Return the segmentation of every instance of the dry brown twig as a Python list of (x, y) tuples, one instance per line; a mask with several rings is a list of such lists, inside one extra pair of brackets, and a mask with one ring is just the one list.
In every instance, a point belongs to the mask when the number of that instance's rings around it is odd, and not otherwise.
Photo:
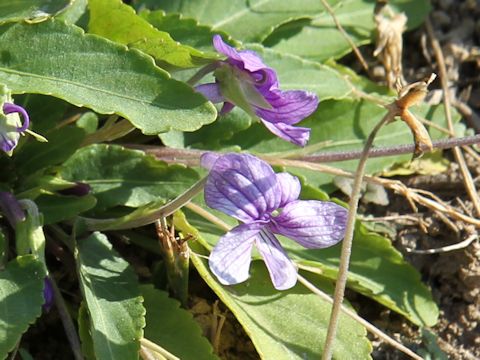
[(368, 73), (369, 69), (368, 65), (362, 55), (358, 48), (353, 41), (347, 32), (346, 32), (336, 16), (333, 10), (326, 0), (320, 0), (322, 4), (332, 18), (337, 28), (341, 34), (349, 44), (357, 58), (361, 64), (364, 70)]
[[(439, 42), (435, 35), (429, 17), (426, 20), (426, 28), (431, 41), (432, 47), (434, 51), (439, 70), (442, 87), (444, 95), (444, 102), (445, 114), (447, 121), (450, 136), (455, 136), (450, 105), (451, 101), (450, 97), (450, 93), (448, 90), (448, 82), (447, 73), (444, 56)], [(480, 200), (470, 172), (469, 171), (464, 157), (462, 151), (458, 148), (453, 148), (453, 152), (455, 159), (459, 166), (462, 177), (464, 181), (467, 192), (475, 208), (476, 214), (480, 217)]]

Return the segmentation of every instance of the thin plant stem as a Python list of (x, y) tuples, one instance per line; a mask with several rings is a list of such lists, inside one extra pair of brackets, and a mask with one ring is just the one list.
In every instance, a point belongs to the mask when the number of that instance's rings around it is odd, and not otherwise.
[(369, 68), (366, 62), (361, 53), (347, 32), (346, 32), (336, 16), (333, 10), (326, 0), (320, 0), (322, 4), (330, 15), (340, 33), (345, 39), (351, 47), (356, 56), (364, 69), (368, 74)]
[(398, 113), (397, 106), (393, 104), (388, 107), (388, 112), (380, 122), (374, 128), (367, 139), (360, 159), (356, 171), (349, 204), (349, 208), (346, 226), (346, 231), (342, 246), (338, 276), (335, 289), (334, 298), (334, 302), (329, 323), (324, 349), (322, 356), (322, 360), (330, 360), (333, 352), (333, 346), (337, 330), (340, 311), (343, 300), (347, 280), (349, 263), (355, 226), (356, 217), (365, 168), (368, 157), (369, 151), (373, 143), (375, 136), (383, 125), (393, 120)]
[(205, 66), (202, 68), (189, 79), (185, 82), (188, 84), (192, 86), (193, 86), (199, 81), (206, 75), (211, 72), (213, 72), (219, 65), (218, 61)]
[(130, 229), (147, 225), (154, 223), (161, 217), (167, 217), (188, 203), (198, 194), (203, 190), (207, 178), (205, 177), (198, 181), (183, 193), (173, 200), (166, 204), (144, 214), (137, 216), (139, 217), (128, 215), (127, 216), (113, 219), (101, 219), (83, 218), (88, 229), (92, 231), (119, 230)]
[[(146, 152), (154, 155), (159, 159), (167, 162), (173, 161), (191, 164), (198, 164), (200, 157), (206, 151), (191, 149), (175, 149), (162, 147), (142, 146), (133, 146), (125, 145), (132, 148), (138, 148)], [(313, 155), (295, 156), (288, 156), (289, 159), (314, 163), (322, 163), (344, 161), (361, 158), (362, 150), (351, 150), (349, 151), (334, 151), (324, 152)], [(474, 145), (480, 143), (480, 135), (461, 137), (438, 140), (432, 142), (433, 149), (448, 149), (460, 146)], [(393, 156), (412, 153), (415, 148), (414, 144), (405, 144), (401, 145), (377, 147), (370, 150), (368, 155), (373, 158), (378, 157)], [(284, 157), (282, 153), (277, 153), (274, 159), (283, 159)], [(265, 155), (263, 159), (273, 160), (273, 156)], [(428, 148), (422, 146), (422, 150), (429, 152)]]
[(67, 307), (60, 291), (52, 276), (48, 276), (51, 283), (54, 294), (54, 301), (64, 328), (65, 332), (73, 353), (75, 360), (83, 360), (84, 358), (82, 352), (79, 338), (72, 320), (69, 314)]
[[(432, 45), (438, 65), (444, 98), (444, 104), (445, 116), (447, 120), (448, 128), (451, 136), (455, 136), (452, 119), (450, 102), (451, 104), (450, 93), (448, 87), (448, 82), (446, 66), (442, 50), (439, 42), (435, 35), (429, 18), (427, 16), (426, 23), (426, 28), (432, 43)], [(475, 208), (477, 215), (480, 215), (480, 200), (470, 172), (469, 171), (464, 157), (462, 151), (458, 148), (453, 148), (453, 152), (456, 162), (457, 162), (464, 181), (467, 192)]]
[[(367, 321), (351, 310), (342, 305), (341, 307), (341, 311), (351, 318), (359, 323), (366, 328), (369, 332), (373, 334), (386, 343), (387, 343), (411, 357), (418, 360), (422, 360), (422, 358), (406, 347), (394, 339), (383, 332), (372, 324)], [(324, 300), (333, 305), (333, 300), (330, 296), (319, 289), (298, 273), (298, 281), (304, 285), (308, 289), (313, 293), (317, 295)]]
[(165, 359), (170, 360), (179, 360), (181, 359), (177, 357), (169, 352), (165, 349), (158, 345), (143, 337), (140, 341), (141, 345), (150, 350), (163, 356)]

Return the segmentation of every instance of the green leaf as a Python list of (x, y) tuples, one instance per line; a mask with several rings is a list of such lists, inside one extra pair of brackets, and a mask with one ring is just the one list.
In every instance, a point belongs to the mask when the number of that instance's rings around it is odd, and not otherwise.
[(139, 341), (143, 334), (142, 328), (145, 324), (145, 310), (142, 304), (137, 278), (127, 262), (113, 250), (105, 235), (97, 232), (87, 238), (78, 241), (78, 250), (77, 257), (80, 285), (86, 301), (90, 318), (90, 331), (92, 335), (96, 358), (99, 360), (108, 359), (128, 360), (137, 359), (140, 346)]
[[(400, 253), (394, 248), (389, 240), (382, 236), (368, 231), (364, 226), (358, 223), (356, 227), (349, 270), (348, 287), (362, 294), (371, 298), (404, 316), (417, 325), (424, 326), (434, 326), (438, 320), (438, 308), (433, 300), (431, 292), (421, 281), (420, 275), (416, 269), (405, 261)], [(321, 250), (307, 250), (290, 240), (282, 238), (283, 247), (300, 263), (321, 269), (323, 276), (333, 279), (337, 279), (341, 245)]]
[(111, 42), (94, 35), (84, 34), (80, 28), (59, 21), (49, 20), (42, 23), (32, 25), (21, 23), (0, 26), (0, 40), (3, 54), (0, 58), (0, 81), (6, 85), (15, 93), (38, 93), (49, 94), (63, 99), (77, 106), (85, 106), (103, 114), (115, 113), (128, 119), (145, 134), (155, 134), (172, 129), (192, 131), (216, 119), (216, 110), (206, 99), (184, 83), (171, 79), (167, 73), (154, 65), (152, 58), (135, 50), (128, 50), (125, 46)]
[[(247, 282), (238, 285), (225, 287), (220, 285), (209, 271), (205, 261), (196, 255), (198, 253), (206, 254), (196, 242), (192, 247), (195, 253), (191, 258), (193, 263), (202, 277), (222, 301), (234, 314), (251, 338), (260, 356), (266, 359), (315, 359), (321, 356), (328, 326), (331, 309), (331, 305), (299, 284), (290, 290), (280, 291), (274, 289), (265, 266), (258, 261), (254, 261), (251, 265), (250, 272), (251, 276)], [(371, 346), (366, 337), (366, 329), (350, 318), (341, 313), (333, 354), (333, 359), (370, 359)], [(330, 283), (312, 280), (318, 288), (330, 293), (333, 289)]]
[(90, 33), (96, 34), (111, 40), (140, 50), (152, 56), (157, 60), (179, 68), (188, 68), (195, 67), (209, 63), (218, 58), (215, 53), (207, 54), (192, 47), (180, 44), (172, 38), (168, 32), (161, 31), (155, 28), (147, 21), (136, 14), (134, 9), (118, 0), (89, 0), (90, 15), (88, 28)]
[(132, 207), (138, 207), (154, 201), (166, 201), (172, 199), (191, 186), (198, 178), (198, 173), (181, 165), (168, 165), (140, 151), (127, 149), (116, 145), (93, 145), (81, 149), (65, 162), (60, 175), (67, 180), (87, 183), (91, 186), (93, 195), (97, 197), (97, 208), (106, 208), (121, 205)]
[[(295, 2), (287, 0), (268, 0), (236, 1), (211, 0), (207, 2), (200, 2), (192, 0), (182, 1), (168, 0), (170, 1), (164, 1), (159, 5), (168, 12), (175, 12), (180, 13), (188, 17), (194, 18), (203, 24), (209, 25), (215, 30), (222, 30), (239, 40), (249, 42), (259, 42), (272, 32), (275, 27), (290, 20), (302, 17), (311, 17), (324, 11), (324, 9), (320, 1), (310, 0), (300, 0)], [(333, 4), (340, 1), (334, 0)]]
[(14, 160), (19, 173), (23, 175), (30, 175), (48, 166), (60, 164), (74, 154), (84, 139), (86, 134), (84, 130), (80, 128), (72, 126), (68, 126), (54, 131), (45, 135), (49, 139), (47, 143), (37, 141), (33, 138), (17, 152)]
[(81, 345), (83, 356), (88, 360), (96, 360), (93, 341), (92, 336), (90, 332), (90, 322), (89, 315), (86, 302), (82, 301), (79, 308), (78, 313), (77, 321), (78, 325), (78, 333), (81, 340)]
[(0, 358), (6, 358), (9, 351), (13, 349), (23, 334), (34, 321), (40, 316), (44, 300), (43, 295), (44, 279), (46, 275), (42, 264), (37, 258), (32, 255), (20, 256), (8, 263), (6, 268), (0, 273)]
[(44, 20), (62, 10), (71, 4), (72, 0), (9, 0), (0, 2), (0, 23), (27, 20), (35, 22)]
[[(156, 289), (150, 285), (142, 285), (141, 290), (144, 300), (144, 305), (146, 309), (146, 317), (145, 338), (159, 345), (171, 353), (183, 360), (202, 360), (219, 359), (213, 353), (212, 347), (206, 338), (202, 336), (202, 331), (199, 325), (195, 321), (190, 313), (180, 307), (180, 303), (169, 297), (167, 293)], [(188, 342), (188, 346), (184, 345)]]
[(79, 196), (64, 196), (53, 194), (44, 194), (35, 199), (36, 203), (44, 217), (44, 224), (46, 225), (56, 223), (65, 220), (73, 218), (73, 217), (94, 207), (96, 203), (96, 199), (93, 195)]
[(273, 68), (277, 73), (279, 80), (280, 86), (282, 90), (302, 90), (314, 92), (318, 97), (320, 101), (331, 99), (337, 99), (346, 97), (351, 91), (352, 87), (339, 72), (329, 66), (306, 60), (257, 45), (251, 44), (247, 48), (257, 52), (268, 66)]
[(70, 23), (74, 24), (85, 14), (87, 6), (88, 0), (71, 0), (72, 5), (67, 9), (66, 10), (61, 12), (56, 18), (65, 21), (66, 23)]
[(224, 40), (228, 40), (233, 41), (226, 33), (212, 30), (209, 26), (199, 25), (198, 21), (194, 19), (184, 17), (178, 14), (167, 14), (163, 11), (159, 10), (160, 11), (143, 11), (138, 14), (157, 29), (164, 32), (169, 33), (172, 38), (184, 45), (187, 45), (199, 50), (206, 52), (210, 52), (214, 51), (212, 40), (215, 34), (221, 34)]
[[(351, 47), (337, 28), (329, 14), (325, 12), (317, 16), (290, 22), (279, 27), (263, 41), (264, 45), (285, 53), (295, 54), (305, 59), (324, 61), (330, 58), (338, 58), (350, 52)], [(375, 28), (374, 15), (375, 2), (360, 0), (344, 0), (334, 8), (335, 15), (352, 40), (357, 46), (372, 42)], [(431, 10), (428, 0), (396, 0), (387, 2), (396, 10), (405, 12), (408, 18), (407, 27), (410, 29), (420, 25)]]

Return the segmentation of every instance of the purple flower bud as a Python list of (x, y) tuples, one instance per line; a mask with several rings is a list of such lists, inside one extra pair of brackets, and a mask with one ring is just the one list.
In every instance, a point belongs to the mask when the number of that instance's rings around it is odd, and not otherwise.
[(221, 114), (232, 110), (235, 104), (253, 115), (258, 116), (267, 129), (279, 137), (290, 142), (300, 146), (305, 146), (309, 138), (310, 129), (292, 126), (313, 113), (318, 105), (318, 99), (316, 95), (310, 92), (299, 90), (283, 91), (279, 89), (279, 84), (275, 70), (265, 65), (260, 57), (253, 51), (246, 50), (238, 51), (225, 43), (219, 35), (214, 35), (213, 44), (216, 50), (227, 57), (215, 72), (216, 82), (197, 86), (196, 90), (201, 93), (212, 102), (217, 103), (224, 102)]
[(76, 182), (76, 185), (73, 186), (59, 191), (57, 192), (63, 195), (70, 195), (77, 196), (79, 197), (88, 195), (90, 193), (91, 189), (90, 185), (80, 182)]
[[(29, 116), (25, 109), (17, 105), (10, 103), (3, 103), (3, 113), (0, 117), (0, 149), (9, 154), (10, 154), (17, 145), (21, 134), (27, 130), (29, 126)], [(15, 114), (20, 114), (23, 118), (23, 124), (21, 123), (19, 117)]]
[(6, 192), (0, 192), (0, 208), (3, 214), (8, 220), (11, 226), (15, 228), (17, 223), (25, 220), (25, 214), (20, 204), (13, 194)]
[(53, 305), (54, 301), (54, 292), (53, 287), (49, 278), (45, 276), (44, 283), (44, 288), (43, 292), (44, 300), (45, 301), (42, 307), (44, 311), (48, 312)]
[(336, 244), (343, 238), (346, 224), (347, 210), (332, 202), (317, 201), (313, 200), (307, 201), (298, 200), (301, 188), (299, 179), (287, 173), (275, 173), (269, 164), (251, 155), (230, 153), (216, 158), (207, 152), (202, 158), (202, 162), (211, 168), (205, 187), (205, 201), (208, 206), (234, 217), (243, 223), (221, 237), (209, 256), (209, 267), (223, 285), (231, 285), (245, 281), (248, 277), (252, 249), (255, 244), (265, 262), (275, 288), (281, 290), (293, 287), (297, 279), (297, 270), (281, 246), (274, 234), (279, 234), (290, 238), (306, 248), (325, 248)]

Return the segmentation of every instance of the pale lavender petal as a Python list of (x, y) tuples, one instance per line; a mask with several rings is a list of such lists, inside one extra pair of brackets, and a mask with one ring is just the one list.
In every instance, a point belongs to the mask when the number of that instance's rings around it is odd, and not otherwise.
[(213, 152), (205, 152), (200, 158), (200, 165), (204, 168), (208, 169), (209, 170), (213, 167), (218, 158), (222, 156), (223, 155)]
[(12, 136), (8, 137), (5, 135), (1, 133), (0, 134), (0, 149), (5, 152), (7, 152), (7, 153), (11, 151), (16, 147), (18, 143), (19, 135), (14, 137), (16, 138), (14, 139), (13, 140)]
[(271, 212), (279, 207), (280, 201), (280, 195), (277, 178), (270, 165), (252, 155), (229, 153), (218, 158), (212, 167), (205, 186), (205, 200), (207, 205), (212, 208), (219, 210), (244, 222), (248, 223), (257, 220), (266, 220)]
[(264, 225), (256, 223), (250, 224), (243, 224), (236, 227), (220, 238), (217, 244), (213, 249), (209, 257), (209, 266), (211, 270), (222, 284), (227, 285), (233, 285), (244, 281), (248, 279), (252, 247), (256, 237), (259, 233)]
[(318, 98), (315, 94), (300, 90), (288, 91), (272, 90), (274, 91), (264, 92), (262, 94), (267, 102), (271, 104), (272, 108), (270, 109), (255, 108), (256, 114), (261, 118), (273, 123), (277, 123), (279, 122), (291, 125), (296, 124), (313, 113), (318, 108)]
[(279, 207), (280, 209), (290, 202), (297, 200), (300, 194), (301, 188), (300, 180), (296, 177), (288, 173), (284, 172), (277, 174), (277, 179), (279, 183), (281, 194), (281, 199)]
[(309, 139), (310, 135), (310, 128), (296, 127), (282, 123), (273, 123), (260, 119), (267, 129), (277, 136), (298, 146), (305, 146)]
[(216, 103), (224, 102), (226, 100), (225, 99), (222, 94), (221, 94), (219, 85), (216, 83), (209, 83), (205, 84), (199, 85), (195, 87), (195, 90), (200, 93), (211, 102)]
[(16, 105), (12, 103), (4, 103), (3, 108), (4, 113), (7, 114), (14, 113), (18, 113), (22, 115), (23, 119), (23, 125), (16, 130), (19, 132), (23, 132), (28, 129), (29, 125), (30, 122), (28, 113), (26, 111), (23, 107)]
[(284, 207), (280, 215), (272, 219), (270, 225), (270, 229), (274, 232), (290, 238), (307, 248), (324, 248), (334, 245), (343, 239), (346, 225), (347, 213), (346, 209), (332, 202), (328, 202), (311, 200), (307, 201), (298, 200), (289, 203)]
[(256, 245), (264, 260), (270, 275), (274, 287), (278, 290), (285, 290), (295, 286), (297, 279), (297, 270), (295, 266), (289, 258), (274, 235), (269, 230), (262, 230), (256, 240)]

